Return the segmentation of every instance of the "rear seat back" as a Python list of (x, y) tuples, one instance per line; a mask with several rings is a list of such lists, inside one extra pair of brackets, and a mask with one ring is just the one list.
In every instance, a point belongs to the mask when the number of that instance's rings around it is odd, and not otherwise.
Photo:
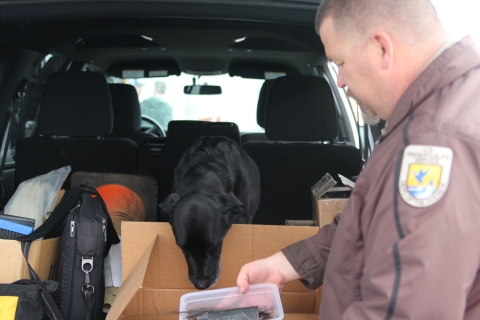
[(312, 220), (312, 212), (311, 187), (328, 172), (335, 178), (339, 173), (349, 178), (359, 174), (362, 164), (361, 153), (356, 147), (342, 143), (333, 143), (337, 133), (337, 126), (336, 107), (330, 86), (324, 78), (311, 76), (294, 76), (278, 78), (273, 82), (268, 99), (265, 126), (266, 135), (271, 141), (249, 141), (243, 147), (258, 165), (261, 176), (261, 202), (253, 223), (260, 224), (285, 224), (286, 219), (307, 220)]
[(171, 161), (172, 166), (176, 167), (182, 155), (197, 139), (203, 136), (225, 136), (235, 141), (240, 145), (240, 135), (238, 126), (234, 123), (230, 122), (214, 122), (179, 120), (177, 121), (170, 121), (168, 125), (168, 130), (166, 146), (166, 152), (167, 156)]
[[(132, 140), (123, 138), (104, 138), (111, 133), (113, 125), (113, 114), (110, 93), (105, 79), (102, 74), (93, 72), (59, 72), (51, 75), (45, 88), (39, 115), (38, 128), (38, 136), (25, 139), (18, 142), (15, 155), (16, 171), (15, 185), (18, 186), (23, 181), (48, 172), (68, 165), (72, 166), (72, 173), (78, 171), (123, 173), (130, 174), (136, 173), (137, 163), (136, 152), (137, 146)], [(70, 175), (64, 185), (65, 189), (70, 187)]]
[(203, 136), (225, 136), (230, 138), (240, 144), (240, 135), (238, 126), (234, 123), (228, 122), (183, 121), (174, 121), (169, 122), (166, 141), (162, 139), (142, 139), (140, 143), (140, 154), (145, 156), (140, 159), (140, 173), (156, 177), (159, 185), (158, 196), (159, 202), (171, 192), (175, 167), (177, 166), (182, 155), (197, 139)]

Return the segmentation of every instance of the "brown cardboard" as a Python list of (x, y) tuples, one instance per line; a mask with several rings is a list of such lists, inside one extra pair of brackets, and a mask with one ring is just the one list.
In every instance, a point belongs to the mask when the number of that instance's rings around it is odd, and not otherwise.
[(313, 207), (313, 224), (320, 227), (320, 228), (332, 222), (337, 214), (343, 212), (348, 201), (351, 191), (355, 185), (355, 183), (340, 175), (339, 176), (346, 187), (334, 187), (337, 183), (331, 176), (328, 173), (311, 188)]
[[(0, 260), (0, 283), (10, 283), (22, 279), (29, 279), (28, 269), (21, 249), (21, 242), (14, 240), (0, 240), (0, 252), (2, 252), (2, 257)], [(39, 276), (41, 280), (52, 279), (57, 265), (59, 252), (60, 238), (55, 238), (53, 239), (33, 241), (29, 252), (29, 263)]]
[(316, 200), (315, 210), (317, 217), (318, 225), (320, 228), (328, 224), (332, 223), (334, 219), (337, 214), (343, 212), (347, 203), (349, 199), (345, 199), (337, 198), (325, 199), (321, 198)]
[[(142, 222), (122, 222), (122, 268), (124, 283), (119, 290), (108, 315), (107, 319), (152, 319), (171, 320), (178, 319), (178, 315), (171, 313), (179, 309), (180, 298), (183, 294), (197, 290), (188, 282), (187, 268), (182, 251), (177, 247), (170, 225), (166, 223)], [(276, 226), (250, 225), (233, 225), (225, 239), (221, 258), (222, 266), (220, 278), (214, 289), (236, 286), (236, 279), (240, 269), (247, 262), (269, 256), (288, 245), (318, 233), (318, 227)], [(305, 288), (298, 280), (286, 285), (281, 297), (286, 320), (316, 320), (320, 303), (321, 291), (313, 292)]]
[(131, 300), (139, 288), (141, 288), (150, 256), (156, 241), (157, 237), (153, 237), (143, 253), (135, 268), (132, 272), (130, 276), (123, 282), (122, 286), (122, 290), (118, 290), (115, 298), (109, 311), (108, 316), (110, 318), (115, 319), (119, 318), (123, 309), (121, 306), (126, 306)]
[(315, 225), (313, 220), (286, 220), (285, 223), (285, 225), (290, 226), (315, 226)]
[(55, 205), (54, 204), (54, 209), (57, 206), (63, 197), (65, 193), (65, 190), (63, 189), (61, 189), (58, 194)]

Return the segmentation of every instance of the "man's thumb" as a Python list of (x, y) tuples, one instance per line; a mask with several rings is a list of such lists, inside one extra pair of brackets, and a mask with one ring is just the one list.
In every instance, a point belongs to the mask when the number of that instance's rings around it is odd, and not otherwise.
[(247, 283), (243, 283), (238, 286), (240, 290), (241, 295), (242, 294), (244, 294), (248, 291), (248, 287), (249, 287)]
[(239, 275), (238, 276), (237, 281), (237, 285), (239, 289), (241, 294), (243, 294), (247, 292), (249, 285), (248, 281), (248, 277), (247, 273), (242, 270), (241, 270)]

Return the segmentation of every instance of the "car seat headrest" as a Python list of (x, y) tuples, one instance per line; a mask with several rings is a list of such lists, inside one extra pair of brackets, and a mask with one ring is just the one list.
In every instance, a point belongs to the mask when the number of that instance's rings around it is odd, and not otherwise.
[(257, 107), (257, 123), (260, 127), (265, 128), (265, 123), (266, 111), (268, 99), (268, 95), (271, 87), (273, 83), (274, 79), (270, 79), (272, 80), (265, 80), (260, 90), (258, 102)]
[(113, 125), (113, 115), (112, 104), (109, 89), (105, 78), (102, 74), (95, 72), (59, 72), (51, 75), (46, 85), (43, 95), (39, 115), (38, 130), (41, 135), (52, 136), (91, 137), (105, 136), (111, 133)]
[(112, 102), (114, 118), (113, 132), (138, 132), (141, 127), (141, 110), (137, 92), (134, 86), (126, 84), (109, 84), (109, 86)]
[(295, 141), (331, 141), (336, 137), (338, 129), (337, 124), (336, 106), (331, 87), (327, 81), (323, 77), (309, 76), (287, 76), (275, 79), (273, 83), (268, 97), (265, 124), (265, 132), (268, 138), (272, 140)]

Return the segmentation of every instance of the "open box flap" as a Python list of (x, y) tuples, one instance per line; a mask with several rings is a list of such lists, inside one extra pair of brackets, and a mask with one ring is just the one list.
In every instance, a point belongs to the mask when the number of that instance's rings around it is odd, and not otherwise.
[(131, 273), (123, 283), (119, 289), (106, 318), (106, 320), (115, 320), (119, 318), (124, 310), (137, 292), (138, 289), (143, 287), (142, 286), (144, 278), (147, 268), (149, 260), (157, 239), (157, 235), (149, 240), (151, 241), (145, 243), (149, 243), (135, 267)]
[[(171, 320), (178, 319), (178, 315), (172, 315), (172, 311), (178, 311), (181, 296), (187, 293), (197, 291), (188, 280), (188, 271), (183, 253), (176, 244), (170, 223), (162, 222), (122, 222), (122, 270), (124, 282), (130, 278), (144, 256), (144, 252), (153, 238), (157, 237), (151, 253), (141, 287), (135, 286), (127, 291), (135, 293), (129, 304), (125, 301), (120, 308), (116, 304), (112, 307), (117, 313), (109, 319), (115, 319), (119, 311), (121, 319), (151, 319)], [(284, 247), (307, 237), (312, 236), (318, 232), (318, 227), (310, 227), (251, 225), (234, 224), (225, 237), (222, 252), (222, 268), (220, 277), (214, 289), (236, 286), (236, 279), (241, 268), (245, 263), (272, 255)], [(287, 284), (281, 297), (284, 311), (290, 313), (315, 313), (316, 293), (309, 290), (299, 281), (294, 281)]]

